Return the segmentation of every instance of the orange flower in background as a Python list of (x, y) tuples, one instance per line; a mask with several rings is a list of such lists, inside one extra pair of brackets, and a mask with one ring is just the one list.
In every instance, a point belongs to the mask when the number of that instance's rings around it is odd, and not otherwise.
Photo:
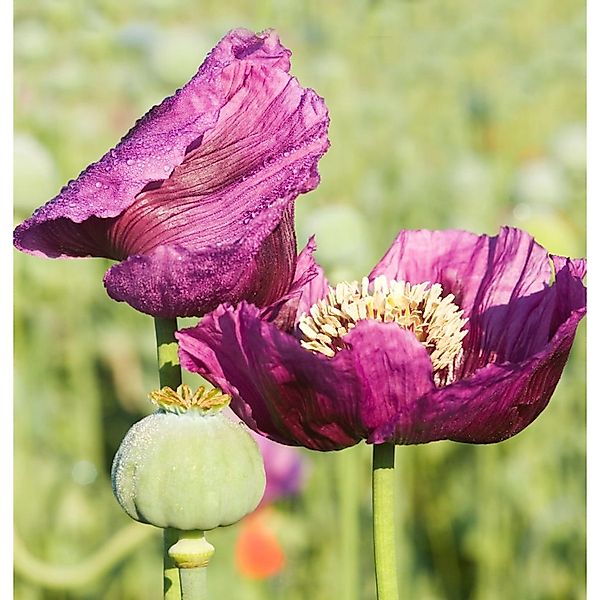
[(272, 511), (265, 507), (251, 515), (241, 523), (239, 536), (236, 543), (235, 554), (236, 565), (242, 575), (251, 579), (265, 579), (276, 575), (282, 571), (286, 563), (286, 558), (283, 550), (270, 524)]
[(236, 565), (242, 575), (250, 579), (258, 580), (270, 578), (280, 573), (286, 567), (286, 558), (284, 550), (278, 540), (276, 523), (278, 517), (277, 510), (271, 507), (280, 498), (294, 496), (300, 492), (305, 483), (308, 469), (308, 465), (305, 458), (297, 448), (282, 445), (250, 431), (258, 445), (264, 460), (266, 479), (266, 489), (259, 508), (240, 523), (240, 528), (235, 550)]

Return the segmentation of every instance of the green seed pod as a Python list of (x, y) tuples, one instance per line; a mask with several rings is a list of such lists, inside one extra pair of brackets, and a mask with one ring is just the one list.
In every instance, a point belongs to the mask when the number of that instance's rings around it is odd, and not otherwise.
[(234, 523), (255, 509), (263, 496), (266, 481), (262, 458), (256, 443), (242, 425), (227, 418), (220, 410), (229, 403), (229, 397), (215, 390), (206, 393), (202, 387), (193, 396), (188, 386), (183, 385), (175, 392), (169, 388), (150, 394), (153, 401), (159, 405), (159, 410), (135, 424), (126, 435), (115, 457), (112, 468), (113, 491), (122, 508), (135, 520), (164, 528), (170, 527), (182, 530), (209, 530)]

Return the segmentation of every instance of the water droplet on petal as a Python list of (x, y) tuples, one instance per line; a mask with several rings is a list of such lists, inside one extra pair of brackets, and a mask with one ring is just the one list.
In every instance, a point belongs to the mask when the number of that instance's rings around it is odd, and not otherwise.
[(133, 165), (135, 161), (132, 159), (127, 159), (126, 164), (129, 166)]
[(103, 185), (99, 182), (96, 182), (95, 185), (96, 188), (99, 188)]

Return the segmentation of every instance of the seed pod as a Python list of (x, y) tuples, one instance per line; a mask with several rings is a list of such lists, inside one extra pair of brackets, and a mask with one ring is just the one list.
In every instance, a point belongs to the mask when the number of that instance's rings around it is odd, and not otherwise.
[(188, 386), (183, 385), (175, 392), (169, 388), (151, 394), (151, 398), (159, 405), (159, 410), (135, 424), (126, 435), (114, 459), (112, 470), (113, 491), (118, 501), (127, 514), (135, 520), (164, 528), (170, 527), (182, 530), (207, 530), (234, 523), (257, 507), (265, 488), (265, 474), (262, 458), (255, 442), (242, 425), (227, 418), (221, 410), (230, 399), (216, 390), (206, 391), (201, 387), (193, 396)]

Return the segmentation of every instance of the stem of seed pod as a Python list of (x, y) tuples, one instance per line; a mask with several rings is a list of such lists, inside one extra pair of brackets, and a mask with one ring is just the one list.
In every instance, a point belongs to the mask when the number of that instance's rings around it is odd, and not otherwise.
[(372, 489), (374, 553), (377, 594), (377, 600), (398, 600), (398, 591), (396, 566), (394, 505), (394, 460), (395, 444), (386, 443), (373, 446), (373, 470)]
[(182, 600), (208, 600), (207, 585), (207, 568), (192, 568), (190, 569), (183, 569), (179, 570), (181, 589), (181, 596)]
[[(159, 379), (160, 387), (168, 386), (175, 390), (182, 382), (181, 369), (178, 354), (178, 345), (175, 336), (177, 329), (177, 319), (164, 319), (156, 317), (154, 321), (155, 325)], [(168, 528), (164, 531), (163, 548), (163, 591), (165, 600), (181, 600), (181, 596), (179, 576), (179, 571), (167, 551), (178, 540), (177, 531)]]
[(207, 600), (208, 596), (207, 587), (207, 566), (214, 553), (214, 547), (205, 539), (203, 531), (178, 531), (178, 541), (170, 547), (168, 553), (179, 570), (182, 600)]

